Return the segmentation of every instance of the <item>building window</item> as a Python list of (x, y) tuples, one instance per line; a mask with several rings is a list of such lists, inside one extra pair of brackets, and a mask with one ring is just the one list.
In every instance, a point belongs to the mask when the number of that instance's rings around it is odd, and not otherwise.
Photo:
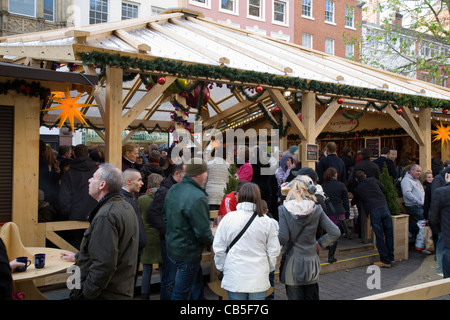
[(345, 22), (345, 26), (347, 27), (354, 28), (354, 8), (349, 6), (347, 6), (346, 9)]
[(327, 22), (334, 23), (334, 2), (332, 1), (326, 0), (325, 3), (325, 21)]
[(211, 0), (189, 0), (189, 4), (193, 4), (192, 5), (201, 7), (210, 9), (211, 7), (211, 3), (210, 5)]
[(332, 55), (334, 55), (335, 40), (331, 38), (326, 38), (325, 41), (325, 53)]
[(248, 12), (249, 16), (257, 17), (258, 18), (262, 18), (262, 13), (261, 0), (249, 0), (248, 5)]
[(286, 15), (286, 2), (284, 1), (273, 1), (273, 18), (274, 22), (278, 22), (283, 24), (287, 24)]
[(354, 45), (352, 44), (345, 44), (345, 57), (348, 58), (353, 58), (354, 56)]
[(90, 0), (90, 11), (89, 22), (90, 24), (94, 24), (106, 22), (108, 21), (108, 1), (106, 0)]
[(312, 0), (303, 0), (302, 3), (302, 16), (311, 17), (312, 17)]
[(44, 0), (44, 19), (47, 21), (54, 21), (54, 0)]
[(163, 8), (152, 6), (151, 5), (151, 9), (152, 15), (158, 15), (162, 13), (162, 12), (166, 10)]
[(221, 0), (220, 8), (221, 10), (235, 12), (236, 10), (235, 5), (235, 0)]
[(36, 16), (36, 0), (9, 0), (9, 12), (12, 13), (29, 16), (34, 17)]
[(312, 49), (312, 34), (304, 33), (302, 35), (302, 46)]
[(122, 15), (121, 20), (136, 18), (138, 17), (138, 5), (122, 2)]

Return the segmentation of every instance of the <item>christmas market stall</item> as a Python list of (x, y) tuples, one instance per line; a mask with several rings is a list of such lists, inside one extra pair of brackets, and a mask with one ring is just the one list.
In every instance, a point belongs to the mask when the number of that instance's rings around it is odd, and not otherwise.
[[(224, 135), (237, 128), (264, 119), (267, 129), (278, 129), (279, 148), (284, 151), (288, 145), (289, 134), (297, 135), (302, 166), (315, 167), (315, 158), (308, 158), (308, 147), (316, 147), (336, 114), (354, 116), (349, 107), (358, 107), (357, 112), (378, 113), (388, 116), (417, 143), (422, 167), (427, 170), (431, 165), (432, 112), (443, 114), (450, 106), (450, 90), (442, 87), (377, 69), (355, 62), (205, 19), (201, 13), (181, 8), (170, 10), (156, 16), (34, 33), (0, 38), (0, 58), (9, 64), (41, 65), (67, 75), (94, 76), (99, 80), (92, 90), (78, 98), (78, 107), (69, 112), (55, 106), (60, 98), (53, 96), (46, 105), (40, 105), (42, 116), (28, 119), (36, 130), (44, 120), (46, 126), (66, 124), (75, 130), (86, 128), (93, 130), (103, 139), (106, 149), (106, 161), (121, 167), (121, 146), (135, 131), (170, 132), (180, 128), (200, 137), (191, 141), (201, 150), (205, 149), (217, 132)], [(38, 240), (37, 211), (13, 211), (12, 219), (19, 223), (23, 234), (30, 234), (26, 244), (31, 245)], [(73, 92), (62, 91), (64, 99), (77, 98)], [(201, 131), (196, 133), (196, 123), (201, 124)], [(380, 123), (378, 130), (388, 130)]]

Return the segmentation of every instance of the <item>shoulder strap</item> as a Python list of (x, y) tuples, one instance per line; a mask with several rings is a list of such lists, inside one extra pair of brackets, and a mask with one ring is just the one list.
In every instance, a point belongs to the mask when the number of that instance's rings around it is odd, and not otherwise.
[(326, 197), (325, 196), (325, 201), (329, 206), (332, 212), (331, 213), (337, 217), (338, 218), (339, 218), (338, 213), (337, 213), (335, 208), (330, 198)]
[(255, 218), (257, 214), (256, 212), (255, 212), (244, 227), (240, 232), (234, 239), (227, 248), (226, 251), (227, 254), (232, 247), (240, 238), (245, 232)]

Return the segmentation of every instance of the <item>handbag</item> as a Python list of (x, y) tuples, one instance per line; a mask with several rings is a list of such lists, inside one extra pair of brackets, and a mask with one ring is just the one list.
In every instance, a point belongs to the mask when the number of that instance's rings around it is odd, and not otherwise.
[(288, 243), (285, 249), (280, 262), (279, 273), (279, 278), (281, 279), (283, 274), (284, 266), (285, 265), (288, 254), (293, 246), (297, 241), (300, 235), (304, 228), (304, 226), (299, 232), (293, 241), (288, 242)]
[(345, 219), (340, 219), (338, 214), (333, 204), (329, 198), (327, 196), (325, 199), (325, 202), (327, 206), (327, 212), (331, 212), (334, 216), (336, 216), (338, 222), (338, 226), (340, 230), (341, 234), (346, 234), (349, 232)]
[[(249, 220), (244, 227), (240, 232), (227, 247), (226, 252), (227, 255), (228, 253), (237, 241), (238, 241), (248, 228), (255, 218), (257, 214), (256, 211)], [(223, 271), (220, 271), (219, 276), (218, 274), (218, 279), (221, 280), (223, 279)]]

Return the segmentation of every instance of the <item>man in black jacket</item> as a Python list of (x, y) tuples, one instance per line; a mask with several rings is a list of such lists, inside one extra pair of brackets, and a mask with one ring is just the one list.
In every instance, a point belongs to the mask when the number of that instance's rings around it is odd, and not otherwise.
[(355, 179), (358, 183), (352, 192), (354, 196), (351, 203), (353, 205), (357, 203), (360, 199), (366, 213), (370, 215), (371, 225), (376, 237), (376, 246), (380, 255), (380, 261), (373, 264), (382, 267), (391, 267), (391, 263), (394, 261), (393, 242), (393, 231), (392, 220), (388, 205), (383, 192), (384, 187), (375, 177), (366, 177), (366, 175), (363, 171), (359, 170), (355, 174)]
[[(64, 220), (87, 221), (90, 213), (97, 205), (97, 201), (89, 195), (89, 180), (93, 175), (97, 169), (97, 163), (88, 156), (88, 146), (80, 144), (73, 149), (75, 159), (71, 161), (70, 169), (65, 172), (62, 176), (59, 194), (59, 203), (60, 211), (59, 220)], [(70, 230), (58, 232), (59, 234), (78, 250), (84, 234), (84, 230)]]
[(176, 265), (168, 258), (165, 238), (166, 230), (166, 225), (162, 219), (162, 211), (166, 195), (169, 189), (174, 185), (182, 181), (185, 174), (186, 164), (178, 164), (173, 166), (173, 172), (162, 182), (160, 187), (154, 196), (154, 199), (147, 212), (147, 222), (153, 227), (157, 229), (160, 233), (160, 240), (162, 260), (163, 260), (161, 273), (161, 277), (160, 300), (171, 300), (172, 293), (176, 272)]
[(397, 176), (394, 163), (390, 158), (389, 160), (390, 149), (387, 147), (383, 147), (381, 150), (381, 156), (376, 159), (372, 162), (378, 165), (380, 171), (381, 173), (384, 166), (385, 162), (387, 167), (390, 177), (391, 176), (394, 180)]
[(450, 277), (450, 206), (448, 201), (448, 197), (450, 193), (450, 170), (445, 171), (445, 179), (446, 183), (443, 187), (436, 188), (432, 196), (433, 200), (429, 212), (429, 220), (431, 226), (432, 224), (434, 231), (441, 232), (442, 249), (442, 267), (444, 278)]

